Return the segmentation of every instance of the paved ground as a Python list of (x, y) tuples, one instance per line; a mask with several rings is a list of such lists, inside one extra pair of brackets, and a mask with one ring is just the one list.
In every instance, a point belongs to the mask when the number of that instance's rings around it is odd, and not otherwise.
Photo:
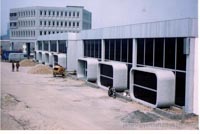
[(31, 67), (21, 67), (19, 72), (11, 72), (11, 63), (1, 63), (1, 105), (1, 129), (22, 129), (33, 130), (37, 129), (41, 130), (68, 129), (73, 130), (78, 129), (97, 130), (102, 129), (109, 130), (118, 129), (116, 130), (129, 129), (198, 129), (198, 117), (193, 117), (187, 120), (183, 123), (179, 120), (171, 120), (161, 116), (153, 112), (153, 109), (149, 108), (134, 102), (128, 102), (119, 98), (114, 99), (107, 96), (107, 91), (87, 85), (84, 81), (76, 80), (69, 78), (54, 78), (50, 75), (42, 75), (28, 74), (27, 71)]

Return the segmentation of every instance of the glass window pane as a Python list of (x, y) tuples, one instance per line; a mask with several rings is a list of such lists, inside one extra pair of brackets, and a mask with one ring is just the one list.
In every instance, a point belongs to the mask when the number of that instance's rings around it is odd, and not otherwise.
[(176, 65), (177, 70), (186, 70), (186, 56), (183, 52), (184, 44), (184, 38), (177, 38), (177, 64), (176, 62), (177, 67)]
[(137, 64), (144, 64), (144, 39), (137, 39)]
[(123, 62), (127, 62), (127, 46), (128, 40), (127, 39), (123, 39), (122, 42), (122, 60)]
[(109, 59), (109, 40), (105, 40), (105, 59)]
[(116, 53), (115, 51), (116, 55), (116, 61), (120, 61), (120, 55), (121, 45), (121, 41), (122, 40), (118, 39), (116, 41), (116, 51), (115, 49)]
[(179, 105), (180, 106), (184, 106), (185, 104), (185, 73), (182, 73), (176, 72), (176, 87), (175, 100), (175, 104)]
[(114, 49), (115, 47), (114, 44), (115, 46), (114, 41), (116, 40), (110, 40), (110, 60), (114, 60)]
[(90, 40), (91, 50), (91, 57), (94, 57), (94, 48), (95, 50), (94, 45), (94, 40)]
[(153, 64), (153, 39), (146, 39), (145, 42), (145, 65), (149, 65), (152, 66)]
[(130, 39), (128, 41), (129, 46), (128, 44), (128, 62), (131, 63), (132, 63), (132, 57), (133, 51), (132, 53), (133, 45), (133, 41), (134, 40)]
[(165, 67), (168, 68), (174, 69), (175, 67), (175, 38), (166, 38), (165, 41)]
[(164, 39), (162, 38), (158, 38), (156, 39), (155, 40), (155, 61), (154, 59), (155, 66), (159, 67), (163, 67), (163, 62), (164, 52), (163, 54), (164, 48)]

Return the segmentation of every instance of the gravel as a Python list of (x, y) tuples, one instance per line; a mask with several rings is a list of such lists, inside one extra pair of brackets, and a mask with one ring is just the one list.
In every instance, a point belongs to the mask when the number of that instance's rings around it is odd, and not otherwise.
[(33, 62), (34, 61), (29, 59), (25, 59), (21, 61), (20, 62), (20, 66), (25, 67), (35, 66), (36, 64), (37, 63)]
[(52, 69), (48, 66), (41, 64), (39, 64), (35, 66), (28, 71), (29, 74), (52, 74)]

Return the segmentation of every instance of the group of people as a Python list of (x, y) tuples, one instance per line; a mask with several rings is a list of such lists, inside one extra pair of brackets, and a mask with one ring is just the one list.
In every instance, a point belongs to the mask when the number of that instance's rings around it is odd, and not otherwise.
[(16, 71), (18, 72), (19, 71), (19, 67), (20, 65), (18, 60), (15, 64), (14, 60), (12, 63), (12, 70), (14, 73), (15, 69), (15, 65), (16, 67)]

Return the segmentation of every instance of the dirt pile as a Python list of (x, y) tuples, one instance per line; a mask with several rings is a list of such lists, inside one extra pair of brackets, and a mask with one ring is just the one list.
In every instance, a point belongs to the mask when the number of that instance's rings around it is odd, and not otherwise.
[(23, 59), (25, 60), (20, 61), (20, 66), (24, 67), (35, 66), (36, 64), (33, 60), (27, 59)]
[(35, 66), (28, 71), (28, 73), (33, 74), (52, 74), (52, 69), (48, 66), (41, 64), (39, 64)]

